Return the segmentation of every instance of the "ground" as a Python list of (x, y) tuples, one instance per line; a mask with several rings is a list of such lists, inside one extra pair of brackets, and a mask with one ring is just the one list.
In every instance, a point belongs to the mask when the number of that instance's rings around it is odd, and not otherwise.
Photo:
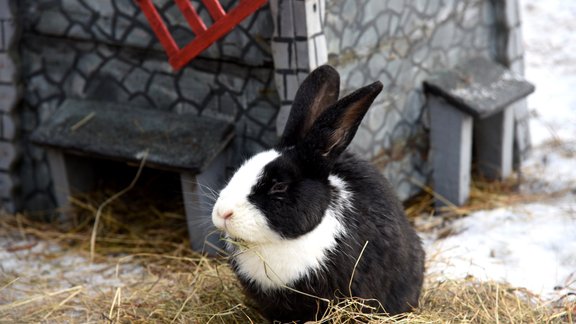
[[(427, 288), (424, 295), (420, 321), (437, 319), (426, 312), (448, 306), (454, 299), (441, 300), (440, 289), (464, 297), (463, 289), (479, 296), (495, 295), (496, 308), (491, 308), (478, 298), (486, 313), (494, 312), (496, 317), (459, 317), (480, 321), (499, 320), (501, 311), (511, 312), (504, 304), (504, 299), (516, 296), (530, 305), (541, 305), (561, 311), (547, 315), (529, 314), (531, 321), (574, 321), (575, 308), (561, 308), (576, 297), (576, 167), (576, 41), (573, 32), (576, 28), (576, 1), (551, 1), (521, 0), (526, 54), (526, 78), (536, 85), (537, 90), (529, 99), (533, 152), (515, 179), (480, 190), (475, 201), (484, 199), (485, 203), (440, 219), (424, 215), (415, 220), (428, 252)], [(94, 256), (90, 254), (90, 236), (94, 217), (68, 227), (41, 225), (21, 216), (6, 216), (0, 227), (0, 322), (22, 321), (77, 322), (123, 321), (198, 322), (209, 320), (221, 322), (259, 320), (258, 315), (246, 303), (224, 259), (208, 259), (187, 251), (184, 220), (173, 214), (159, 213), (151, 216), (157, 221), (144, 226), (144, 231), (121, 226), (109, 210), (103, 213)], [(76, 201), (75, 206), (95, 216), (99, 203)], [(157, 224), (173, 224), (163, 232)], [(206, 291), (217, 291), (215, 297)]]

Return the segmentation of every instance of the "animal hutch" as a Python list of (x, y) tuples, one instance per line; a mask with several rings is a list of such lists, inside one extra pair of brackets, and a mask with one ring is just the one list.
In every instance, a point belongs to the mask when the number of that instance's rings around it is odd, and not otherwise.
[[(523, 51), (518, 0), (449, 0), (427, 1), (383, 0), (270, 0), (188, 63), (173, 70), (166, 53), (136, 0), (63, 1), (41, 0), (0, 0), (0, 200), (2, 208), (10, 212), (21, 210), (48, 211), (63, 205), (67, 197), (61, 195), (85, 184), (77, 179), (88, 172), (96, 177), (103, 176), (106, 170), (99, 168), (87, 171), (82, 161), (105, 156), (137, 163), (149, 148), (150, 165), (181, 174), (184, 191), (193, 191), (198, 177), (203, 181), (218, 183), (247, 156), (273, 145), (282, 129), (298, 85), (313, 68), (326, 63), (333, 65), (342, 75), (341, 92), (345, 94), (375, 80), (383, 81), (384, 89), (367, 115), (352, 144), (353, 151), (374, 163), (391, 182), (401, 198), (406, 199), (420, 191), (422, 185), (431, 183), (433, 171), (430, 155), (431, 101), (444, 103), (448, 99), (423, 86), (425, 81), (433, 85), (436, 75), (478, 57), (505, 70), (519, 80), (523, 73)], [(199, 27), (181, 12), (190, 5), (209, 29), (219, 18), (207, 1), (152, 0), (177, 49), (183, 48), (194, 39)], [(514, 157), (518, 162), (530, 148), (525, 99), (529, 89), (496, 108), (507, 107), (508, 143), (513, 137)], [(207, 229), (191, 228), (194, 247), (199, 248)], [(227, 14), (244, 1), (219, 0), (222, 11)], [(145, 140), (137, 136), (138, 125), (160, 133)], [(77, 137), (59, 137), (58, 127), (68, 130), (78, 128)], [(92, 152), (103, 152), (78, 159), (74, 153), (85, 151), (91, 145)], [(105, 133), (108, 126), (116, 129), (118, 133)], [(166, 147), (171, 150), (153, 156)], [(94, 139), (105, 135), (102, 143)]]

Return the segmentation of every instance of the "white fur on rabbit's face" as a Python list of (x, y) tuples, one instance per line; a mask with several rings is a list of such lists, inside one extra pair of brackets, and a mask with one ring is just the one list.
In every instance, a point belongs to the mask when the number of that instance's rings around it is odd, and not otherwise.
[[(212, 212), (212, 220), (215, 226), (220, 229), (225, 231), (231, 237), (254, 243), (261, 243), (272, 242), (281, 240), (280, 236), (269, 228), (266, 218), (248, 199), (252, 189), (257, 183), (266, 165), (275, 159), (281, 154), (274, 150), (270, 150), (256, 155), (244, 163), (233, 176), (228, 184), (220, 193)], [(232, 213), (231, 217), (225, 218), (228, 213)]]
[[(248, 200), (253, 187), (258, 183), (266, 165), (280, 156), (279, 152), (271, 150), (256, 155), (244, 163), (221, 192), (212, 213), (212, 219), (215, 226), (226, 232), (229, 237), (246, 241), (248, 249), (239, 246), (234, 257), (240, 274), (258, 284), (261, 290), (265, 290), (283, 287), (309, 275), (323, 267), (329, 251), (337, 247), (337, 239), (346, 233), (342, 220), (345, 210), (350, 209), (352, 195), (344, 181), (335, 175), (329, 176), (329, 182), (337, 194), (322, 218), (320, 224), (311, 231), (297, 238), (291, 239), (284, 238), (269, 227), (266, 217), (262, 212)], [(228, 217), (224, 216), (230, 212), (234, 215)]]

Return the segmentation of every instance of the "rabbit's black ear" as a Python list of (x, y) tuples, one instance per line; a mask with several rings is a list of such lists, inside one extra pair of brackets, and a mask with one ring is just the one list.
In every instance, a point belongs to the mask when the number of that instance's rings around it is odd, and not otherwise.
[(316, 121), (302, 143), (304, 150), (301, 154), (307, 154), (315, 158), (319, 163), (328, 164), (321, 167), (328, 169), (335, 159), (345, 150), (352, 140), (365, 114), (383, 87), (382, 83), (378, 81), (370, 85), (363, 87), (338, 101), (338, 102), (324, 112)]
[(280, 147), (288, 147), (294, 145), (305, 137), (318, 117), (331, 105), (337, 101), (339, 94), (340, 78), (338, 72), (332, 67), (327, 65), (323, 65), (310, 73), (302, 83), (297, 91), (289, 117), (279, 144)]

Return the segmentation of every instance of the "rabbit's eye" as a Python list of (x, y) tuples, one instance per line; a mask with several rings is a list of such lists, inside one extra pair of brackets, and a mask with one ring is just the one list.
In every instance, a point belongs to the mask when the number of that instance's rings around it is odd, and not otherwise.
[(284, 193), (287, 191), (288, 187), (288, 183), (284, 182), (277, 182), (273, 184), (269, 191), (269, 194), (273, 194)]

